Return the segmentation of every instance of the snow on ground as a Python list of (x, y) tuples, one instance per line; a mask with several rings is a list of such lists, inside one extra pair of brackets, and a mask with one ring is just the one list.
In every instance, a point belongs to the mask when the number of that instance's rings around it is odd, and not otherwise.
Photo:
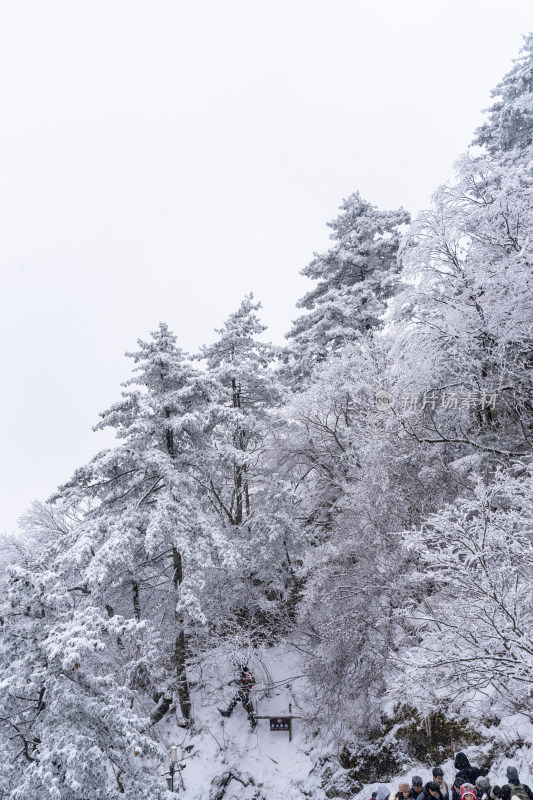
[[(314, 764), (308, 754), (311, 747), (303, 723), (294, 719), (292, 743), (287, 732), (270, 732), (268, 719), (259, 720), (253, 733), (245, 711), (239, 702), (230, 718), (223, 718), (216, 708), (224, 708), (236, 690), (235, 685), (227, 687), (227, 681), (215, 680), (216, 674), (213, 670), (193, 698), (196, 730), (192, 735), (179, 728), (168, 727), (163, 735), (167, 745), (177, 744), (181, 760), (186, 766), (182, 773), (185, 789), (181, 794), (187, 800), (206, 800), (217, 796), (216, 787), (222, 777), (231, 773), (236, 777), (229, 780), (224, 793), (225, 800), (282, 800), (302, 800), (306, 795), (320, 800), (325, 797), (314, 776), (309, 776)], [(300, 715), (304, 685), (295, 651), (271, 648), (249, 663), (257, 682), (252, 694), (256, 714), (267, 716), (287, 716), (292, 703), (292, 715)], [(226, 677), (232, 673), (231, 667), (225, 664)], [(246, 786), (237, 779), (247, 782), (253, 780)]]
[[(174, 783), (184, 800), (214, 800), (218, 795), (226, 800), (301, 800), (311, 796), (315, 800), (325, 800), (325, 794), (320, 784), (319, 769), (315, 771), (318, 741), (298, 718), (293, 723), (293, 740), (289, 743), (288, 732), (270, 732), (268, 719), (259, 720), (253, 733), (243, 706), (239, 702), (230, 718), (223, 718), (216, 709), (225, 708), (236, 691), (236, 685), (228, 683), (235, 674), (235, 668), (227, 659), (215, 660), (201, 671), (192, 697), (196, 724), (192, 733), (168, 722), (159, 724), (159, 733), (166, 746), (177, 745), (181, 763), (186, 765), (182, 772), (183, 788), (178, 774)], [(287, 716), (290, 703), (294, 715), (305, 714), (305, 684), (297, 653), (289, 648), (269, 648), (254, 656), (249, 663), (257, 682), (252, 694), (256, 714), (264, 716)], [(525, 744), (511, 757), (500, 756), (488, 773), (492, 785), (506, 783), (505, 768), (511, 763), (517, 766), (522, 781), (533, 787), (533, 724), (522, 716), (504, 719), (498, 727), (482, 731), (504, 748), (519, 740)], [(405, 764), (402, 773), (386, 783), (393, 796), (402, 780), (411, 783), (413, 774), (421, 776), (424, 784), (432, 778), (430, 768)], [(463, 749), (472, 763), (483, 763), (483, 757), (490, 748), (489, 744), (482, 747), (471, 747)], [(442, 764), (446, 781), (451, 787), (456, 771), (453, 765), (453, 753), (450, 759)], [(379, 783), (365, 785), (358, 796), (362, 800), (369, 800)], [(225, 788), (220, 783), (221, 779), (228, 779)]]

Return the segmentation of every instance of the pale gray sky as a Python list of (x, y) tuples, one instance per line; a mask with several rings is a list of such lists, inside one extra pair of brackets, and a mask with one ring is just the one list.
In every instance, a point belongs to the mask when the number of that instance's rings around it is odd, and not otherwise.
[(467, 146), (489, 100), (489, 91), (508, 70), (521, 45), (521, 35), (533, 29), (532, 0), (402, 0), (144, 0), (0, 0), (0, 267), (2, 283), (0, 314), (3, 388), (0, 394), (2, 433), (0, 530), (11, 531), (33, 498), (42, 499), (110, 440), (91, 431), (100, 411), (117, 399), (131, 364), (122, 356), (163, 319), (175, 330), (182, 346), (190, 350), (213, 338), (213, 332), (251, 289), (264, 305), (264, 319), (274, 340), (280, 343), (296, 313), (295, 302), (308, 288), (298, 273), (316, 251), (328, 247), (326, 222), (335, 216), (341, 199), (357, 189), (379, 207), (424, 208), (437, 185), (451, 175), (454, 160)]

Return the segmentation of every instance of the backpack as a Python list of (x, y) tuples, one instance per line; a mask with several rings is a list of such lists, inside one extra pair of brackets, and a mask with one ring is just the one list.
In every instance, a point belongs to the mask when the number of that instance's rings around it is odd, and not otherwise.
[(523, 785), (521, 784), (517, 785), (507, 784), (511, 791), (511, 800), (516, 797), (516, 800), (529, 800), (529, 797)]
[[(249, 692), (255, 683), (254, 675), (248, 670), (246, 670), (241, 673), (241, 685), (245, 690), (245, 691)], [(526, 796), (525, 800), (530, 800)]]

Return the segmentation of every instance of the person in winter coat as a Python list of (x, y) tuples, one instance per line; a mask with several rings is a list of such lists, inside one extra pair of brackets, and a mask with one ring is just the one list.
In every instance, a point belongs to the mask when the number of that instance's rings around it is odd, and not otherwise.
[(509, 782), (502, 787), (502, 800), (510, 800), (514, 796), (522, 800), (533, 800), (533, 793), (528, 786), (520, 783), (518, 772), (516, 767), (510, 765), (507, 767), (506, 774)]
[(415, 800), (422, 800), (421, 795), (423, 791), (423, 785), (422, 778), (415, 774), (412, 778), (412, 785), (411, 792), (410, 796)]
[(411, 796), (411, 790), (409, 784), (406, 782), (400, 782), (398, 786), (398, 791), (395, 795), (394, 800), (408, 800)]
[(474, 785), (470, 783), (463, 783), (461, 786), (461, 800), (477, 800), (476, 795), (476, 789)]
[(378, 786), (377, 794), (376, 796), (377, 800), (385, 800), (389, 799), (390, 791), (385, 785), (382, 784)]
[(465, 753), (460, 752), (455, 756), (454, 767), (458, 770), (457, 775), (461, 779), (461, 784), (468, 783), (474, 786), (476, 779), (481, 775), (481, 770), (477, 767), (472, 767)]
[(502, 800), (502, 789), (500, 786), (496, 785), (494, 786), (493, 786), (490, 792), (490, 800)]
[(478, 800), (490, 800), (490, 781), (488, 777), (484, 776), (479, 776), (476, 780), (475, 784), (477, 795)]
[(434, 767), (432, 771), (433, 779), (439, 786), (441, 795), (443, 800), (449, 800), (449, 789), (448, 785), (444, 780), (444, 774), (442, 768), (438, 767)]
[(451, 800), (461, 800), (461, 786), (463, 782), (461, 778), (459, 773), (455, 776), (451, 791)]
[(440, 785), (435, 781), (429, 781), (425, 786), (422, 792), (418, 797), (418, 800), (441, 800)]
[(238, 689), (237, 693), (233, 698), (230, 704), (226, 710), (218, 709), (219, 713), (225, 717), (230, 717), (237, 703), (241, 702), (254, 729), (257, 723), (254, 714), (254, 710), (250, 698), (250, 693), (252, 688), (255, 683), (255, 679), (251, 671), (247, 665), (242, 665), (238, 682)]

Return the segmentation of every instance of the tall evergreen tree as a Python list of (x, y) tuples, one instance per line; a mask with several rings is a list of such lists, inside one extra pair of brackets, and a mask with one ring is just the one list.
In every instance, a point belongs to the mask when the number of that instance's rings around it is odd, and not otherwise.
[(513, 159), (520, 158), (520, 153), (527, 150), (533, 142), (533, 32), (524, 37), (524, 43), (519, 58), (516, 59), (513, 67), (490, 94), (498, 100), (488, 110), (489, 117), (487, 121), (477, 129), (474, 144), (484, 145), (492, 156), (504, 156), (514, 151)]
[(298, 306), (310, 311), (295, 321), (287, 337), (292, 340), (289, 349), (289, 359), (295, 379), (305, 378), (316, 364), (325, 360), (328, 355), (363, 333), (378, 329), (386, 307), (385, 303), (394, 291), (401, 226), (409, 222), (409, 214), (402, 209), (394, 211), (381, 211), (364, 199), (356, 192), (342, 202), (340, 215), (328, 224), (332, 231), (330, 237), (335, 243), (326, 253), (316, 254), (310, 264), (300, 273), (319, 283), (299, 301)]
[[(230, 541), (235, 559), (230, 568), (230, 558), (215, 577), (216, 584), (208, 594), (217, 598), (219, 624), (215, 626), (219, 635), (241, 639), (244, 631), (261, 637), (277, 628), (283, 605), (289, 596), (292, 604), (298, 591), (298, 580), (293, 565), (294, 554), (301, 547), (300, 530), (295, 518), (294, 499), (290, 487), (280, 469), (278, 439), (284, 435), (285, 424), (279, 412), (282, 396), (279, 380), (273, 368), (276, 349), (258, 338), (266, 330), (256, 314), (261, 307), (250, 293), (218, 332), (220, 336), (213, 344), (202, 349), (201, 358), (205, 361), (208, 376), (218, 388), (210, 407), (212, 431), (209, 457), (204, 459), (200, 479), (224, 532), (223, 538)], [(220, 581), (225, 570), (227, 582), (222, 592)]]
[(215, 505), (231, 525), (240, 525), (250, 514), (253, 488), (250, 484), (252, 466), (256, 463), (268, 432), (270, 411), (280, 399), (280, 392), (272, 369), (275, 353), (274, 347), (256, 338), (266, 330), (256, 314), (262, 304), (253, 302), (253, 294), (249, 294), (243, 300), (238, 310), (230, 316), (219, 333), (218, 341), (201, 349), (201, 357), (206, 363), (209, 374), (219, 388), (218, 401), (211, 407), (215, 420), (215, 438), (219, 459), (216, 479), (212, 476), (211, 494)]
[(69, 557), (77, 520), (70, 514), (37, 507), (25, 522), (24, 556), (8, 568), (5, 590), (0, 606), (0, 669), (2, 677), (0, 696), (0, 748), (1, 752), (0, 793), (3, 797), (66, 800), (116, 798), (141, 794), (154, 800), (163, 800), (166, 786), (152, 766), (165, 758), (164, 750), (150, 735), (143, 707), (135, 702), (137, 693), (129, 680), (136, 669), (140, 652), (146, 645), (142, 622), (125, 618), (102, 604), (83, 574), (83, 563)]
[[(204, 622), (198, 593), (203, 569), (209, 566), (213, 545), (205, 531), (198, 486), (192, 477), (204, 447), (210, 394), (208, 378), (193, 367), (176, 344), (174, 335), (162, 323), (149, 342), (139, 341), (139, 351), (130, 355), (136, 364), (134, 377), (126, 383), (123, 399), (102, 414), (103, 419), (97, 427), (111, 427), (122, 442), (117, 447), (99, 454), (88, 466), (77, 470), (72, 480), (58, 492), (57, 498), (67, 505), (86, 509), (72, 533), (70, 557), (79, 560), (83, 583), (102, 605), (138, 621), (150, 621), (154, 613), (163, 614), (167, 629), (174, 631), (174, 636), (161, 638), (154, 627), (154, 636), (164, 656), (158, 668), (149, 668), (140, 658), (135, 680), (137, 686), (151, 694), (159, 705), (153, 712), (153, 723), (165, 715), (177, 696), (184, 720), (190, 719), (191, 707), (186, 669), (187, 651), (187, 626), (193, 620)], [(125, 604), (129, 594), (131, 605)]]

